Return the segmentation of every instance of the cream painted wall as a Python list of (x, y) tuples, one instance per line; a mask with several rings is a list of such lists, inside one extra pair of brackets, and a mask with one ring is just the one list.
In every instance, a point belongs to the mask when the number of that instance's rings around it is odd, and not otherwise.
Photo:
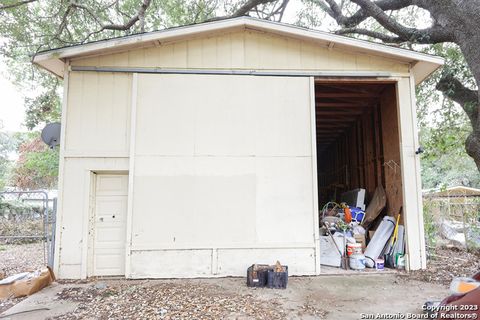
[[(67, 72), (68, 91), (63, 112), (65, 132), (61, 162), (61, 195), (59, 199), (56, 274), (61, 278), (81, 278), (87, 275), (88, 241), (92, 171), (131, 171), (130, 214), (127, 249), (127, 277), (175, 277), (243, 275), (248, 264), (255, 262), (272, 262), (277, 259), (289, 265), (292, 274), (316, 274), (320, 265), (315, 262), (313, 178), (311, 115), (311, 96), (309, 78), (178, 75), (138, 75), (138, 83), (134, 83), (132, 73)], [(364, 71), (384, 71), (399, 75), (399, 96), (402, 137), (402, 157), (404, 179), (411, 179), (410, 170), (418, 170), (412, 151), (415, 145), (414, 111), (407, 65), (381, 58), (319, 47), (312, 43), (248, 31), (172, 43), (115, 54), (88, 58), (72, 61), (72, 65), (190, 68), (219, 68)], [(407, 233), (411, 261), (422, 258), (421, 227), (417, 180), (404, 186)], [(423, 267), (422, 263), (411, 262), (411, 268)], [(136, 117), (132, 118), (132, 104), (136, 104)]]
[(65, 152), (67, 156), (81, 156), (104, 155), (109, 157), (114, 156), (128, 156), (129, 147), (130, 123), (131, 79), (131, 75), (122, 73), (107, 73), (71, 72), (69, 80), (68, 109), (66, 120)]
[[(312, 162), (310, 116), (310, 84), (308, 78), (232, 76), (170, 75), (138, 75), (138, 89), (136, 107), (135, 169), (133, 187), (131, 275), (126, 275), (139, 278), (151, 275), (158, 277), (181, 277), (223, 275), (243, 275), (247, 267), (254, 262), (272, 263), (277, 259), (292, 266), (292, 274), (315, 274), (315, 257)], [(155, 269), (145, 261), (155, 261)]]
[(132, 67), (187, 68), (279, 70), (310, 70), (323, 71), (330, 70), (353, 71), (378, 71), (409, 74), (409, 64), (383, 57), (325, 47), (313, 42), (284, 37), (250, 30), (213, 35), (206, 37), (161, 44), (155, 47), (143, 48), (107, 55), (76, 59), (71, 61), (72, 66)]

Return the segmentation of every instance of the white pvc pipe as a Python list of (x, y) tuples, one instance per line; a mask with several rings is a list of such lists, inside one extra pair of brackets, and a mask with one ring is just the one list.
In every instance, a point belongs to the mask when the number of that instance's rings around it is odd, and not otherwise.
[(375, 259), (377, 259), (381, 253), (386, 244), (390, 239), (395, 227), (395, 221), (393, 217), (385, 216), (377, 229), (368, 245), (364, 254), (366, 258), (366, 266), (372, 269), (375, 265)]

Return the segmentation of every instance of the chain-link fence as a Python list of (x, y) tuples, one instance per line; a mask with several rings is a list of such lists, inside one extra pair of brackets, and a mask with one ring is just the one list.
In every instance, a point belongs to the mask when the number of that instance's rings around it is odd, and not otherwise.
[(55, 227), (56, 205), (56, 198), (50, 199), (45, 191), (9, 191), (7, 192), (0, 192), (0, 243), (9, 244), (18, 244), (36, 242), (43, 242), (43, 246), (44, 250), (43, 255), (44, 263), (53, 267)]
[(425, 233), (427, 245), (431, 248), (439, 246), (453, 246), (461, 248), (465, 248), (470, 251), (475, 251), (480, 250), (480, 197), (463, 197), (459, 196), (455, 197), (437, 197), (428, 195), (423, 198), (424, 206), (424, 217)]

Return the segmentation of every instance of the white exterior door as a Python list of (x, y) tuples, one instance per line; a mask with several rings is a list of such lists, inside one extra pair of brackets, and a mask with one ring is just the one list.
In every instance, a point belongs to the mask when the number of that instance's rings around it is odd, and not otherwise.
[(93, 253), (93, 276), (102, 276), (125, 275), (125, 252), (126, 230), (127, 197), (128, 191), (128, 175), (120, 175), (98, 174), (96, 180), (96, 188), (94, 212)]

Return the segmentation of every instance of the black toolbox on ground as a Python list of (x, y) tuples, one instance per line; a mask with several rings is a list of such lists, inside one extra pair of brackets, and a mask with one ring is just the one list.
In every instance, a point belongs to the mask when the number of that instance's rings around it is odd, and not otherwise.
[(275, 266), (271, 265), (261, 264), (254, 264), (247, 269), (247, 287), (264, 287), (271, 288), (284, 289), (287, 287), (288, 277), (288, 266), (282, 266), (284, 271), (280, 272), (275, 272)]
[(272, 267), (273, 266), (261, 264), (254, 264), (247, 269), (247, 286), (250, 287), (265, 287), (267, 284), (268, 276), (268, 272), (269, 270), (273, 270)]

